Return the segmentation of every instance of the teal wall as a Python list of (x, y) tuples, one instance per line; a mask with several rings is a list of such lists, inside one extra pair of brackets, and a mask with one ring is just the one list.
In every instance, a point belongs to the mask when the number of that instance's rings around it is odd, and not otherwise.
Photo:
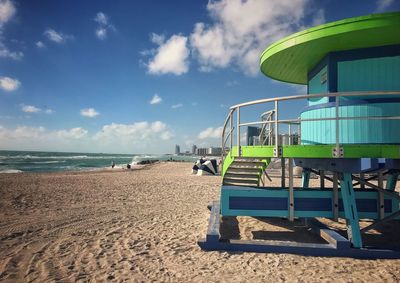
[[(390, 56), (386, 57), (368, 58), (353, 60), (337, 55), (335, 60), (328, 60), (327, 65), (318, 72), (309, 82), (309, 93), (320, 93), (329, 92), (328, 81), (331, 86), (331, 91), (336, 91), (336, 85), (338, 92), (367, 91), (400, 91), (400, 56)], [(400, 144), (400, 120), (341, 120), (340, 124), (340, 143), (348, 144), (361, 143), (375, 143)], [(380, 103), (367, 103), (356, 105), (340, 106), (340, 116), (344, 117), (371, 116), (400, 116), (400, 103), (396, 102), (400, 96), (386, 95), (388, 96), (369, 96), (345, 97), (341, 98), (341, 103), (352, 104), (354, 100), (377, 98), (387, 100)], [(335, 144), (335, 121), (320, 121), (316, 122), (301, 122), (301, 144)], [(309, 106), (321, 106), (321, 108), (304, 111), (301, 115), (301, 119), (335, 117), (335, 109), (332, 104), (323, 104), (328, 102), (328, 98), (325, 98), (309, 102)], [(321, 77), (327, 70), (331, 71), (326, 82), (322, 83)]]
[[(249, 187), (227, 186), (222, 186), (220, 199), (221, 207), (221, 215), (226, 216), (242, 216), (265, 217), (289, 217), (289, 195), (288, 188), (266, 187), (261, 188)], [(252, 198), (256, 197), (263, 198), (269, 198), (273, 201), (275, 199), (279, 201), (286, 198), (288, 203), (284, 210), (274, 210), (268, 207), (264, 209), (255, 209), (253, 205), (253, 209), (232, 209), (230, 206), (230, 197), (241, 197), (245, 203), (247, 197)], [(294, 199), (295, 207), (299, 198), (307, 198), (310, 202), (329, 199), (331, 203), (333, 191), (329, 190), (294, 188)], [(333, 218), (333, 211), (328, 210), (320, 211), (311, 209), (307, 210), (304, 209), (300, 210), (294, 210), (294, 217), (324, 217)], [(372, 190), (368, 191), (355, 191), (355, 196), (356, 200), (360, 200), (377, 199), (377, 192)], [(377, 219), (379, 216), (377, 212), (366, 212), (358, 211), (359, 218), (372, 219)], [(392, 200), (392, 211), (385, 212), (385, 216), (388, 216), (398, 210), (399, 202), (397, 199), (385, 196), (385, 200)], [(339, 210), (339, 217), (345, 218), (344, 212)], [(339, 192), (339, 202), (342, 202), (342, 196)], [(251, 202), (251, 200), (247, 200), (247, 202)]]
[(400, 90), (400, 56), (395, 56), (391, 57), (386, 57), (363, 59), (359, 60), (338, 62), (338, 92), (355, 91), (375, 91), (384, 90), (391, 91)]
[[(308, 94), (327, 93), (328, 91), (328, 83), (327, 66), (325, 66), (312, 78), (309, 80), (308, 85)], [(328, 102), (328, 98), (316, 98), (312, 99), (308, 99), (308, 105), (315, 105)], [(326, 78), (323, 82), (323, 78), (322, 80), (323, 75)]]
[[(339, 122), (340, 137), (339, 142), (343, 144), (364, 144), (369, 143), (374, 144), (379, 143), (396, 144), (400, 143), (400, 120), (343, 120)], [(328, 121), (306, 122), (301, 122), (301, 144), (334, 144), (336, 129), (334, 120)], [(375, 103), (373, 104), (368, 104), (344, 106), (340, 106), (339, 113), (340, 117), (391, 116), (400, 116), (400, 103)], [(327, 118), (331, 118), (335, 117), (335, 107), (323, 108), (306, 111), (301, 114), (301, 119)]]

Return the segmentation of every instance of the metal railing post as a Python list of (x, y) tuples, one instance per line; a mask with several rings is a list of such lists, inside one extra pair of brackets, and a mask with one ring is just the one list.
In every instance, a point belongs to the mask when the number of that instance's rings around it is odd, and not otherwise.
[(279, 139), (278, 118), (279, 118), (278, 113), (278, 102), (279, 101), (275, 100), (275, 133), (275, 157), (278, 157), (279, 155)]
[(289, 139), (289, 145), (292, 145), (291, 136), (291, 123), (288, 124)]
[(298, 125), (297, 123), (297, 129), (298, 133), (297, 144), (301, 144), (301, 121)]
[(231, 112), (230, 115), (230, 154), (232, 154), (233, 138), (233, 134), (232, 136), (233, 130), (233, 120), (232, 122), (233, 114), (232, 116), (233, 112)]
[(336, 96), (335, 99), (335, 132), (336, 130), (335, 137), (335, 143), (336, 153), (336, 157), (339, 157), (340, 155), (340, 149), (339, 140), (340, 142), (339, 135), (339, 96)]
[(237, 142), (238, 154), (239, 158), (241, 156), (240, 141), (240, 107), (238, 107), (237, 110)]

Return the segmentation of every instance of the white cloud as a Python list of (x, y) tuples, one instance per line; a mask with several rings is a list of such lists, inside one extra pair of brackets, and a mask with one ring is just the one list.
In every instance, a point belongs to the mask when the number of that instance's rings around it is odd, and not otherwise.
[[(24, 56), (23, 52), (17, 51), (12, 51), (7, 48), (2, 42), (0, 42), (0, 57), (5, 58), (9, 58), (15, 60), (20, 60)], [(1, 34), (1, 29), (0, 32)], [(1, 37), (0, 39), (1, 40)]]
[(92, 144), (87, 141), (87, 137), (88, 131), (79, 127), (63, 130), (57, 130), (51, 131), (41, 126), (37, 127), (21, 126), (14, 128), (7, 128), (0, 125), (0, 147), (8, 149), (35, 150), (48, 150), (75, 151), (79, 148), (80, 150), (85, 144)]
[(8, 0), (0, 0), (0, 27), (4, 24), (8, 22), (15, 14), (16, 13), (16, 9), (12, 1)]
[(103, 126), (101, 131), (100, 131), (94, 135), (94, 139), (106, 144), (115, 144), (126, 143), (132, 145), (136, 144), (141, 143), (146, 140), (147, 141), (153, 140), (156, 141), (160, 139), (163, 140), (169, 140), (173, 136), (171, 132), (167, 128), (166, 124), (160, 121), (156, 121), (151, 123), (146, 121), (141, 122), (136, 122), (132, 124), (120, 124), (114, 123), (107, 125)]
[(55, 132), (58, 137), (65, 139), (80, 139), (84, 137), (88, 134), (88, 131), (82, 128), (78, 127), (67, 130), (60, 130)]
[(50, 110), (49, 108), (43, 111), (47, 114), (53, 114), (55, 111), (51, 109)]
[(210, 127), (200, 132), (198, 136), (199, 139), (218, 138), (221, 138), (223, 128), (222, 127), (214, 128)]
[(95, 17), (94, 20), (98, 24), (96, 30), (95, 29), (95, 34), (98, 39), (102, 40), (106, 39), (108, 35), (108, 31), (116, 31), (115, 27), (110, 23), (109, 18), (106, 14), (102, 12), (98, 12)]
[(378, 12), (382, 12), (386, 10), (389, 6), (391, 6), (394, 1), (395, 0), (378, 0), (377, 3), (376, 11)]
[(157, 94), (155, 94), (152, 99), (151, 98), (150, 104), (158, 104), (162, 102), (162, 98)]
[(195, 51), (195, 55), (198, 59), (203, 71), (211, 71), (213, 66), (226, 67), (230, 62), (234, 54), (234, 50), (230, 50), (225, 46), (224, 37), (224, 31), (221, 26), (217, 26), (207, 29), (204, 23), (197, 23), (195, 27), (194, 31), (190, 38), (191, 44)]
[(201, 71), (210, 71), (216, 68), (225, 68), (232, 65), (243, 70), (246, 74), (255, 75), (259, 72), (259, 57), (262, 51), (271, 43), (297, 30), (302, 27), (306, 18), (311, 18), (309, 13), (314, 13), (314, 23), (322, 23), (325, 21), (323, 11), (319, 10), (316, 14), (312, 9), (305, 8), (309, 0), (272, 0), (268, 1), (260, 0), (250, 0), (246, 1), (236, 0), (222, 0), (218, 1), (209, 1), (206, 7), (214, 22), (210, 25), (202, 23), (197, 23), (190, 37), (190, 41), (193, 53), (199, 62)]
[(179, 104), (175, 104), (170, 107), (174, 109), (178, 108), (183, 107), (183, 104), (181, 103), (177, 103)]
[(12, 51), (4, 44), (2, 35), (4, 28), (5, 24), (10, 21), (15, 14), (16, 14), (16, 10), (15, 6), (13, 2), (9, 0), (0, 0), (0, 58), (9, 58), (15, 60), (20, 60), (23, 56), (23, 52), (17, 51)]
[(35, 45), (36, 45), (37, 48), (45, 48), (45, 44), (41, 41), (37, 41)]
[(45, 107), (45, 109), (42, 109), (35, 106), (31, 105), (20, 104), (21, 110), (22, 111), (26, 113), (37, 113), (42, 112), (46, 114), (53, 114), (55, 111), (49, 108)]
[(187, 37), (179, 35), (172, 35), (165, 43), (161, 36), (153, 34), (151, 40), (159, 45), (155, 52), (155, 56), (148, 62), (147, 66), (149, 74), (164, 74), (171, 73), (176, 75), (180, 75), (188, 72), (189, 67), (189, 63), (188, 58), (190, 52), (187, 46)]
[(173, 134), (169, 131), (164, 131), (159, 135), (162, 141), (163, 140), (170, 140), (173, 136)]
[(107, 36), (107, 30), (103, 28), (97, 28), (95, 32), (97, 37), (102, 40), (106, 38)]
[(108, 19), (107, 15), (102, 12), (99, 12), (96, 14), (96, 18), (95, 16), (94, 21), (100, 24), (107, 25), (108, 23)]
[(166, 124), (160, 121), (150, 122), (146, 121), (124, 124), (113, 123), (105, 125), (97, 132), (91, 134), (85, 129), (81, 127), (76, 127), (68, 129), (64, 129), (50, 130), (40, 126), (36, 127), (22, 126), (18, 126), (14, 128), (6, 128), (0, 124), (0, 148), (7, 149), (60, 151), (103, 152), (117, 152), (121, 153), (134, 152), (145, 152), (149, 153), (154, 152), (166, 152), (170, 147), (172, 151), (174, 141), (172, 141), (173, 135), (171, 131)]
[(94, 108), (84, 108), (86, 109), (81, 109), (80, 111), (80, 115), (86, 117), (93, 118), (99, 115), (101, 113), (97, 112)]
[(48, 39), (49, 40), (55, 42), (59, 44), (64, 43), (68, 40), (73, 39), (73, 36), (71, 35), (64, 34), (60, 32), (58, 32), (53, 29), (52, 29), (49, 28), (45, 30), (44, 34)]
[(26, 113), (37, 113), (41, 111), (41, 109), (36, 107), (32, 105), (26, 105), (22, 104), (21, 106), (21, 110)]
[(20, 86), (21, 84), (19, 80), (8, 77), (0, 77), (0, 89), (1, 89), (5, 91), (9, 92), (17, 90)]
[(12, 130), (3, 127), (1, 128), (0, 129), (0, 137), (7, 138), (16, 139), (37, 138), (39, 137), (46, 131), (44, 127), (33, 127), (23, 126), (19, 126)]
[(314, 13), (313, 18), (311, 25), (312, 26), (316, 26), (324, 24), (326, 22), (324, 10), (320, 9)]
[(150, 38), (151, 42), (152, 42), (158, 45), (162, 45), (165, 41), (165, 36), (163, 35), (159, 35), (155, 33), (152, 33), (150, 36)]

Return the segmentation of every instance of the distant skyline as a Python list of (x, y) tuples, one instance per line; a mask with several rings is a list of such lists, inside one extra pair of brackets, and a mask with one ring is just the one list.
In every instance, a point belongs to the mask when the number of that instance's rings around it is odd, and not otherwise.
[[(395, 0), (363, 1), (270, 0), (194, 1), (63, 1), (59, 0), (33, 1), (0, 0), (0, 150), (25, 150), (124, 153), (173, 153), (177, 143), (183, 152), (190, 151), (193, 143), (199, 147), (220, 146), (221, 126), (231, 105), (256, 99), (305, 93), (306, 87), (276, 82), (262, 75), (259, 70), (259, 58), (262, 51), (270, 44), (289, 34), (317, 25), (346, 18), (382, 12), (400, 11), (400, 2)], [(282, 112), (283, 116), (301, 110), (302, 104)]]

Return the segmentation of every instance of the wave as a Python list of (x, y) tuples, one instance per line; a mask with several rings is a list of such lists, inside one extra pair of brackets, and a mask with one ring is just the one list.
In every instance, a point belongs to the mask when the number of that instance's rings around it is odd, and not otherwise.
[(8, 169), (4, 170), (0, 170), (0, 174), (3, 173), (20, 173), (24, 172), (22, 170), (12, 169)]
[(29, 163), (36, 164), (51, 164), (60, 163), (64, 163), (67, 161), (65, 160), (56, 160), (52, 161), (43, 161), (31, 162)]
[(65, 156), (44, 156), (24, 155), (16, 155), (14, 156), (0, 156), (0, 159), (129, 159), (133, 157), (131, 156), (91, 156), (85, 155)]

